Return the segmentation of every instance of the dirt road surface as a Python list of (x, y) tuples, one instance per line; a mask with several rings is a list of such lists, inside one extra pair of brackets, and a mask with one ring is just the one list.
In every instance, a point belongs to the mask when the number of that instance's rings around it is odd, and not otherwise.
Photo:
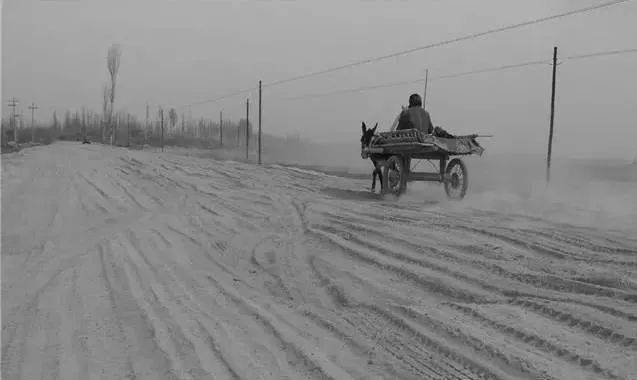
[(370, 183), (290, 168), (254, 165), (74, 143), (59, 143), (2, 157), (2, 379), (374, 379), (636, 379), (637, 364), (637, 236), (618, 231), (583, 227), (512, 214), (422, 201), (381, 199), (364, 190)]

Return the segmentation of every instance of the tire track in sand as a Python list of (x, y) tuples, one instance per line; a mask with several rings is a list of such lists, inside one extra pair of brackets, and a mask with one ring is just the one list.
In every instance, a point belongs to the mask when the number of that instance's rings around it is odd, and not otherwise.
[[(456, 351), (440, 341), (421, 332), (403, 320), (376, 305), (372, 305), (356, 302), (347, 295), (343, 287), (335, 283), (320, 269), (318, 264), (326, 265), (323, 260), (311, 255), (309, 262), (314, 275), (319, 279), (318, 285), (324, 288), (326, 292), (336, 306), (336, 312), (343, 322), (347, 322), (348, 328), (358, 332), (367, 339), (371, 341), (372, 347), (366, 351), (368, 355), (378, 346), (382, 349), (381, 354), (390, 356), (392, 360), (386, 363), (394, 367), (396, 360), (405, 371), (419, 379), (499, 379), (508, 377), (499, 375)], [(398, 331), (403, 335), (385, 335), (385, 330)], [(398, 378), (405, 378), (408, 374), (402, 373)], [(376, 353), (377, 361), (383, 362), (383, 357), (379, 358)]]
[[(117, 317), (116, 322), (120, 335), (128, 347), (136, 347), (137, 355), (131, 355), (131, 353), (124, 353), (126, 357), (124, 373), (120, 375), (132, 379), (136, 378), (135, 372), (146, 373), (162, 373), (168, 380), (179, 380), (172, 370), (172, 362), (169, 356), (159, 344), (156, 339), (156, 330), (153, 323), (145, 310), (141, 308), (131, 291), (127, 275), (124, 268), (116, 264), (111, 249), (106, 250), (100, 243), (97, 248), (102, 270), (101, 276), (105, 283), (112, 310)], [(143, 361), (131, 361), (131, 358), (139, 355), (147, 360)]]
[(622, 378), (615, 374), (612, 370), (601, 367), (599, 363), (593, 359), (583, 357), (578, 354), (549, 341), (537, 335), (517, 329), (516, 328), (491, 319), (470, 307), (453, 303), (444, 303), (448, 306), (468, 316), (501, 333), (538, 349), (552, 354), (561, 359), (565, 360), (597, 375), (616, 380)]
[(637, 339), (634, 337), (629, 337), (613, 330), (602, 326), (593, 322), (579, 318), (570, 313), (557, 310), (547, 305), (536, 302), (526, 299), (512, 299), (509, 303), (532, 311), (542, 315), (559, 323), (582, 330), (606, 342), (619, 345), (637, 350)]
[[(201, 308), (186, 288), (177, 273), (178, 269), (172, 265), (153, 265), (141, 246), (141, 242), (133, 230), (128, 230), (126, 243), (129, 255), (126, 259), (139, 287), (148, 295), (148, 305), (157, 317), (159, 328), (172, 343), (167, 346), (177, 358), (184, 371), (195, 379), (214, 378), (218, 375), (218, 368), (222, 368), (224, 373), (231, 379), (242, 379), (220, 348), (218, 340), (199, 318), (201, 317), (214, 322), (218, 329), (219, 324), (211, 314)], [(145, 280), (140, 271), (151, 273), (152, 280)], [(158, 286), (152, 286), (153, 279)]]
[(290, 366), (304, 375), (311, 378), (332, 379), (345, 379), (351, 377), (344, 372), (328, 362), (325, 358), (318, 357), (320, 364), (316, 362), (301, 348), (293, 340), (285, 338), (282, 334), (282, 330), (276, 327), (274, 319), (266, 316), (264, 311), (257, 308), (238, 296), (231, 293), (218, 281), (211, 276), (206, 276), (212, 285), (229, 300), (245, 315), (249, 317), (257, 324), (276, 342), (278, 347), (285, 353), (287, 361)]
[(338, 250), (351, 258), (386, 272), (396, 275), (417, 285), (426, 292), (463, 302), (481, 303), (493, 301), (482, 295), (471, 291), (467, 289), (461, 289), (433, 280), (431, 280), (415, 272), (404, 266), (390, 263), (385, 259), (380, 259), (359, 248), (337, 236), (332, 232), (328, 232), (313, 228), (308, 228), (309, 233), (339, 249)]
[[(424, 249), (420, 245), (409, 242), (406, 237), (402, 239), (392, 236), (378, 229), (365, 227), (331, 216), (327, 219), (333, 224), (344, 227), (344, 231), (354, 231), (358, 233), (364, 233), (373, 236), (383, 236), (384, 240), (390, 241), (395, 245), (402, 245), (414, 251), (429, 255), (442, 256), (443, 260), (447, 261), (451, 260), (459, 264), (464, 264), (482, 271), (486, 270), (501, 277), (513, 280), (525, 285), (531, 285), (537, 288), (553, 290), (561, 292), (600, 296), (630, 301), (635, 297), (631, 294), (617, 289), (611, 289), (597, 285), (560, 277), (552, 274), (516, 273), (510, 271), (497, 264), (464, 259), (454, 255), (439, 255), (434, 248)], [(472, 284), (502, 295), (507, 290), (501, 286), (496, 286), (484, 281), (449, 269), (440, 265), (434, 264), (423, 259), (414, 259), (405, 255), (412, 264), (416, 264), (414, 260), (418, 261), (420, 266), (424, 266)], [(390, 251), (371, 242), (373, 238), (366, 241), (356, 237), (356, 233), (351, 235), (348, 240), (370, 249), (378, 251), (384, 254), (395, 258), (405, 256), (395, 252)], [(336, 229), (328, 227), (332, 230)]]

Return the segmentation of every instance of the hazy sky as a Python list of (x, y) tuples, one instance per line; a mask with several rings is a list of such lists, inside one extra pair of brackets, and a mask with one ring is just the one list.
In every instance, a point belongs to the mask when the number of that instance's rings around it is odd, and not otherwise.
[[(353, 61), (603, 2), (588, 0), (452, 0), (376, 1), (316, 0), (312, 1), (114, 0), (4, 0), (2, 11), (2, 82), (3, 114), (7, 113), (6, 97), (16, 96), (24, 107), (33, 100), (40, 106), (39, 118), (50, 120), (53, 111), (84, 106), (101, 110), (101, 87), (107, 78), (105, 55), (110, 43), (120, 43), (123, 49), (116, 107), (143, 116), (147, 101), (156, 115), (157, 105), (176, 107), (257, 85), (258, 79), (268, 82)], [(283, 98), (424, 77), (426, 66), (434, 76), (540, 59), (551, 59), (553, 45), (558, 45), (560, 56), (637, 47), (637, 0), (625, 4), (434, 49), (426, 50), (389, 60), (265, 89), (263, 107), (264, 130), (278, 134), (295, 132), (318, 141), (359, 141), (361, 120), (387, 128), (412, 91), (423, 92), (423, 83), (327, 97), (290, 101)], [(489, 152), (545, 153), (548, 132), (551, 68), (549, 64), (430, 82), (427, 103), (434, 123), (457, 133), (483, 132), (496, 135), (486, 143)], [(555, 151), (557, 155), (633, 158), (637, 153), (637, 54), (564, 62), (558, 69)], [(217, 103), (181, 108), (177, 111), (217, 119), (219, 110), (236, 120), (245, 114), (245, 97), (251, 97), (251, 121), (256, 122), (256, 94), (251, 93)]]

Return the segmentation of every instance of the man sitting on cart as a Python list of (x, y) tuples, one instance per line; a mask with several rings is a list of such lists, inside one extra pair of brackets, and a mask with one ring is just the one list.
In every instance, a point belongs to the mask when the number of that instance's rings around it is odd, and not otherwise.
[(398, 117), (398, 123), (395, 129), (396, 130), (416, 129), (426, 134), (433, 134), (437, 137), (451, 138), (455, 137), (448, 133), (443, 128), (433, 126), (429, 113), (422, 107), (422, 100), (419, 94), (414, 93), (409, 98), (409, 107), (403, 110)]

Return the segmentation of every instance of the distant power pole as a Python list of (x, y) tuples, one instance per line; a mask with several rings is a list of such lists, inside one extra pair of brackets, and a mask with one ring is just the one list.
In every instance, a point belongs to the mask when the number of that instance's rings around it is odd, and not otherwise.
[(552, 155), (552, 144), (554, 125), (555, 98), (556, 84), (556, 78), (557, 56), (557, 47), (554, 47), (553, 61), (552, 84), (551, 106), (550, 117), (550, 125), (548, 147), (547, 159), (546, 180), (548, 184), (550, 181), (551, 153)]
[(33, 104), (28, 107), (30, 109), (32, 114), (31, 133), (31, 142), (34, 143), (35, 141), (35, 135), (34, 118), (34, 114), (35, 110), (39, 108), (39, 107), (34, 104), (36, 103), (31, 103)]
[(240, 133), (241, 130), (240, 125), (240, 121), (239, 124), (237, 126), (237, 139), (236, 143), (237, 147), (240, 147), (240, 142), (241, 138)]
[(161, 145), (162, 153), (164, 150), (164, 116), (163, 109), (160, 108), (159, 113), (160, 113), (161, 127)]
[(220, 111), (220, 122), (219, 126), (220, 132), (219, 130), (220, 136), (220, 145), (223, 146), (223, 124), (222, 111)]
[(247, 99), (246, 102), (246, 159), (248, 162), (249, 158), (249, 99)]
[(130, 114), (127, 114), (127, 146), (130, 147)]
[(262, 140), (261, 142), (262, 134), (262, 82), (260, 79), (259, 84), (259, 100), (258, 121), (258, 163), (260, 166), (262, 162), (261, 158), (262, 146)]
[(39, 108), (32, 101), (32, 104), (27, 107), (30, 111), (31, 110), (32, 115), (31, 126), (31, 142), (33, 143), (35, 140), (34, 134), (35, 136), (34, 129), (34, 114), (35, 110)]
[(144, 143), (145, 145), (148, 144), (148, 135), (150, 127), (149, 124), (149, 106), (147, 102), (146, 107), (146, 117), (144, 139)]
[(17, 98), (16, 100), (13, 96), (8, 102), (8, 106), (12, 108), (12, 113), (10, 121), (10, 128), (13, 132), (14, 141), (17, 145), (17, 136), (16, 125), (16, 113), (15, 108), (17, 107), (18, 103)]
[[(19, 127), (16, 129), (20, 130), (23, 130), (23, 125), (24, 121), (23, 116), (24, 116), (19, 109), (17, 115), (16, 113), (16, 117), (19, 121)], [(17, 140), (16, 141), (17, 143)]]
[(422, 103), (423, 109), (426, 109), (425, 105), (426, 105), (427, 92), (428, 80), (428, 75), (429, 71), (427, 67), (426, 71), (425, 84), (424, 92), (423, 101)]

